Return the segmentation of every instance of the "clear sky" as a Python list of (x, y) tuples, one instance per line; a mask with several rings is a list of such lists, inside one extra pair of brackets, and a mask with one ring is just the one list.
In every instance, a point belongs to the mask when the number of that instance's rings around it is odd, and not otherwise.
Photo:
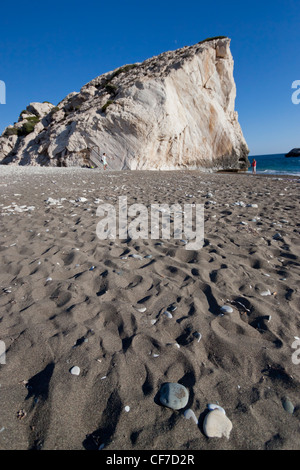
[(250, 155), (285, 153), (294, 147), (300, 147), (300, 105), (292, 104), (292, 83), (300, 78), (300, 0), (243, 0), (204, 0), (116, 0), (112, 2), (99, 0), (65, 1), (53, 0), (49, 2), (16, 0), (12, 2), (0, 2), (0, 79), (6, 83), (6, 104), (0, 104), (0, 134), (7, 125), (17, 122), (20, 112), (32, 101), (47, 101), (56, 104), (72, 91), (79, 91), (81, 87), (95, 77), (125, 64), (139, 62), (163, 52), (194, 44), (208, 37), (223, 35), (231, 38), (231, 49), (235, 63), (234, 74), (237, 87), (236, 107), (242, 129), (250, 150)]

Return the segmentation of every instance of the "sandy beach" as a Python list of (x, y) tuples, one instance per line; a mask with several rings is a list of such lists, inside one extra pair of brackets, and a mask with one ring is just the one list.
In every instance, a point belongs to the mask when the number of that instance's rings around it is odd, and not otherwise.
[[(4, 167), (0, 169), (1, 238), (0, 307), (0, 340), (5, 346), (5, 363), (0, 364), (0, 393), (1, 399), (0, 450), (40, 449), (45, 450), (216, 450), (300, 450), (300, 361), (293, 346), (300, 336), (299, 298), (300, 210), (300, 180), (296, 177), (267, 177), (242, 174), (205, 174), (198, 171), (119, 172), (74, 168)], [(182, 239), (99, 239), (96, 233), (98, 205), (106, 203), (117, 205), (119, 196), (126, 196), (129, 204), (205, 204), (204, 246), (198, 250), (188, 250)], [(231, 437), (209, 438), (204, 434), (203, 425), (209, 403), (221, 405), (232, 424)], [(181, 383), (190, 393), (186, 408), (175, 411), (161, 404), (158, 395), (161, 385), (167, 382)], [(199, 424), (183, 415), (188, 408), (194, 412)], [(70, 372), (75, 365), (81, 369), (78, 376)], [(287, 401), (293, 405), (293, 412), (289, 412), (284, 405)], [(224, 305), (231, 307), (232, 311), (221, 313)]]

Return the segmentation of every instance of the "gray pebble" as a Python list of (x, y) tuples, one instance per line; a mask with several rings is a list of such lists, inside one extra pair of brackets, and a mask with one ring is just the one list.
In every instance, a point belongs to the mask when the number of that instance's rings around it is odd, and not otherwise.
[(282, 402), (283, 406), (285, 410), (286, 411), (291, 414), (293, 414), (294, 410), (294, 406), (291, 401), (287, 398), (285, 398)]
[(161, 386), (160, 392), (160, 401), (163, 405), (175, 410), (178, 410), (183, 408), (187, 405), (189, 397), (189, 393), (187, 389), (182, 385), (178, 383), (166, 383)]

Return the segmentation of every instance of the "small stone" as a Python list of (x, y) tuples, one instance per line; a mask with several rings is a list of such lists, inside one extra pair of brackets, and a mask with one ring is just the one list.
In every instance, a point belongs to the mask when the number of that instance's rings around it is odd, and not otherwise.
[(84, 197), (80, 197), (76, 199), (76, 202), (86, 202), (87, 200), (88, 199)]
[(265, 290), (267, 291), (263, 291), (259, 294), (262, 296), (266, 296), (271, 295), (271, 294), (270, 290)]
[(136, 254), (132, 254), (128, 256), (130, 257), (141, 260), (143, 259), (141, 255)]
[(198, 425), (198, 420), (195, 415), (195, 414), (192, 409), (187, 409), (186, 411), (185, 409), (184, 415), (186, 419), (191, 419), (196, 423), (194, 424)]
[(167, 309), (168, 311), (173, 312), (177, 309), (177, 306), (173, 305), (170, 305)]
[(130, 407), (129, 406), (125, 406), (124, 410), (127, 412), (131, 411), (130, 410)]
[(294, 406), (291, 401), (287, 398), (282, 401), (283, 407), (288, 413), (293, 414), (294, 410)]
[(164, 313), (167, 317), (171, 319), (172, 317), (173, 319), (173, 315), (168, 311), (165, 311)]
[(146, 307), (140, 307), (142, 308), (136, 307), (135, 308), (136, 310), (141, 313), (145, 312), (147, 310)]
[(80, 372), (80, 368), (77, 366), (75, 366), (70, 369), (70, 373), (73, 375), (79, 376)]
[(163, 405), (175, 410), (178, 410), (183, 408), (187, 405), (189, 397), (189, 393), (187, 389), (182, 385), (178, 383), (166, 383), (161, 386), (160, 392), (160, 401)]
[(220, 310), (222, 314), (223, 313), (231, 313), (233, 312), (233, 308), (229, 306), (225, 305), (223, 306), (222, 306)]
[(224, 435), (228, 440), (232, 429), (232, 423), (228, 418), (222, 411), (218, 409), (214, 409), (207, 414), (204, 420), (203, 427), (204, 432), (206, 436), (210, 438), (215, 437), (222, 438)]
[(197, 342), (201, 342), (200, 341), (202, 337), (201, 333), (196, 331), (196, 332), (193, 333), (193, 335), (196, 339), (197, 337)]
[(217, 409), (219, 410), (224, 414), (226, 414), (224, 409), (220, 406), (216, 404), (208, 404), (207, 406), (210, 411), (215, 410), (213, 409)]

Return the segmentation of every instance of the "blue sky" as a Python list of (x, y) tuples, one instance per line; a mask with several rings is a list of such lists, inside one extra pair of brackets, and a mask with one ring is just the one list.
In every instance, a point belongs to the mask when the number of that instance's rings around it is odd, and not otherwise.
[(70, 92), (79, 90), (86, 83), (97, 76), (128, 63), (140, 62), (160, 53), (196, 43), (208, 37), (223, 35), (231, 37), (231, 49), (235, 62), (234, 75), (237, 87), (236, 107), (242, 129), (250, 150), (250, 155), (284, 153), (295, 147), (300, 147), (300, 106), (292, 103), (292, 82), (300, 79), (299, 51), (300, 47), (300, 0), (244, 1), (160, 0), (142, 1), (132, 0), (111, 2), (99, 0), (42, 2), (33, 0), (29, 2), (16, 0), (0, 4), (0, 79), (6, 83), (6, 104), (0, 104), (0, 133), (8, 125), (17, 121), (20, 113), (30, 102), (46, 100), (56, 104)]

